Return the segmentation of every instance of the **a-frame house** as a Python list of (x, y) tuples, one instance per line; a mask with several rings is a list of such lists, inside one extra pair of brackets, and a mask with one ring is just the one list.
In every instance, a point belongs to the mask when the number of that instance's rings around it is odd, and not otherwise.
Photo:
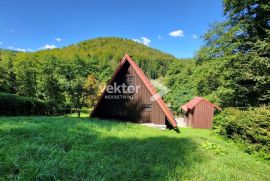
[(120, 63), (109, 83), (105, 89), (98, 102), (91, 113), (90, 117), (95, 117), (109, 119), (113, 119), (117, 120), (133, 122), (138, 123), (151, 123), (161, 125), (165, 125), (170, 128), (176, 128), (177, 124), (174, 118), (169, 109), (151, 84), (150, 82), (138, 65), (134, 62), (130, 56), (126, 54)]

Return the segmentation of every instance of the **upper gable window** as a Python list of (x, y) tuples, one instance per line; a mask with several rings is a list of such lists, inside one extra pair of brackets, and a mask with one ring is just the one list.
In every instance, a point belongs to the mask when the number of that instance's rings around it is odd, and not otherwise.
[(121, 85), (123, 83), (127, 85), (134, 85), (134, 76), (124, 76), (126, 77), (122, 77), (119, 82)]

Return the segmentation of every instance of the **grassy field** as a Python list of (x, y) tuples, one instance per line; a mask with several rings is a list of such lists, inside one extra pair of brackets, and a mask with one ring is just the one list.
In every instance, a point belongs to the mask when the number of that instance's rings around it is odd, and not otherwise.
[(256, 160), (254, 157), (245, 153), (234, 143), (223, 139), (217, 136), (208, 130), (190, 129), (182, 129), (180, 134), (173, 131), (164, 131), (135, 124), (93, 120), (85, 118), (49, 117), (0, 117), (0, 180), (224, 180), (270, 180), (270, 166), (269, 162)]

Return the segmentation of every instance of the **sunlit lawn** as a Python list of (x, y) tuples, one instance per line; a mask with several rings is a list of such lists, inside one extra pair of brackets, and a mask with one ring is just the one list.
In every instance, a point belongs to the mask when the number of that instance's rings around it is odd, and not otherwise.
[[(78, 118), (78, 114), (76, 113), (70, 113), (72, 114), (68, 114), (60, 117), (67, 117)], [(89, 117), (89, 113), (85, 113), (83, 111), (80, 115), (81, 118), (85, 118)]]
[[(82, 118), (90, 117), (89, 116), (92, 110), (92, 108), (88, 108), (84, 107), (85, 108), (82, 108), (80, 116)], [(78, 112), (77, 114), (75, 110), (74, 109), (73, 113), (67, 114), (63, 116), (60, 117), (71, 117), (75, 118), (78, 117)]]
[(169, 131), (164, 131), (135, 124), (96, 120), (85, 118), (51, 117), (2, 117), (0, 120), (0, 180), (12, 180), (16, 179), (21, 180), (252, 180), (270, 180), (270, 167), (269, 162), (263, 161), (257, 161), (256, 158), (243, 152), (236, 144), (230, 141), (226, 141), (207, 130), (191, 129), (181, 129), (181, 133), (177, 133), (173, 130)]

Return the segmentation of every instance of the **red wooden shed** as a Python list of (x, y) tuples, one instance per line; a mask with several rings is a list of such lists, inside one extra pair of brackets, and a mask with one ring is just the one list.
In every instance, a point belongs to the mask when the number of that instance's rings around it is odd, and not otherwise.
[(169, 109), (159, 95), (148, 79), (143, 72), (136, 63), (132, 60), (130, 56), (126, 54), (120, 63), (109, 83), (103, 92), (97, 104), (94, 108), (91, 114), (91, 117), (95, 117), (109, 119), (114, 119), (124, 121), (128, 121), (138, 123), (151, 123), (161, 125), (165, 125), (171, 128), (176, 128), (177, 124), (174, 118)]
[(181, 106), (181, 109), (184, 111), (185, 115), (185, 122), (186, 122), (188, 126), (195, 128), (201, 128), (210, 129), (212, 126), (212, 121), (214, 113), (214, 109), (221, 110), (223, 110), (221, 108), (205, 99), (201, 97), (194, 97), (194, 98), (185, 104)]

